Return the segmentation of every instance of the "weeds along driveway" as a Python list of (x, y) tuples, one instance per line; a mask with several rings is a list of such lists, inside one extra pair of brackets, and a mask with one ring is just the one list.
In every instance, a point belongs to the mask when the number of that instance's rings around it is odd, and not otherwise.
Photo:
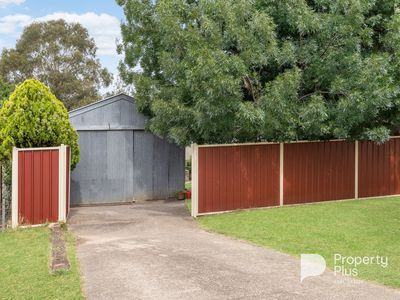
[(300, 263), (298, 259), (276, 251), (259, 247), (221, 235), (210, 233), (203, 230), (191, 218), (184, 207), (183, 202), (171, 201), (153, 201), (130, 205), (73, 208), (69, 221), (71, 229), (78, 239), (77, 253), (83, 278), (84, 291), (88, 299), (236, 299), (240, 298), (265, 299), (400, 299), (400, 292), (370, 283), (349, 278), (338, 278), (328, 271), (322, 276), (307, 278), (300, 284)]

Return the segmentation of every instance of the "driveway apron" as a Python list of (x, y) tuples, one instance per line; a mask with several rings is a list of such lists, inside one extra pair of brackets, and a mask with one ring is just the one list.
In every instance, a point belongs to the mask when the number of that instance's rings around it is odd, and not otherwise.
[(88, 207), (72, 208), (69, 221), (70, 227), (77, 238), (77, 252), (85, 294), (88, 299), (253, 299), (400, 299), (400, 292), (372, 283), (351, 278), (334, 276), (333, 272), (327, 271), (321, 276), (307, 278), (300, 284), (300, 259), (273, 250), (260, 247), (221, 235), (207, 232), (200, 228), (185, 209), (183, 202), (175, 201), (150, 201), (129, 205)]

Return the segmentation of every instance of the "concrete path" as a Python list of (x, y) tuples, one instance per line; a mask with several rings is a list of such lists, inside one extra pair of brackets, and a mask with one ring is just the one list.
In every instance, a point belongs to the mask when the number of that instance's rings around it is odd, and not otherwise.
[(71, 211), (70, 227), (78, 238), (78, 257), (83, 278), (85, 293), (88, 299), (239, 299), (400, 299), (400, 292), (367, 282), (346, 278), (335, 277), (332, 272), (326, 271), (323, 276), (307, 278), (300, 284), (300, 263), (298, 259), (275, 251), (259, 247), (220, 235), (209, 233), (199, 228), (186, 211), (182, 202), (172, 201), (157, 201), (130, 205), (76, 208)]

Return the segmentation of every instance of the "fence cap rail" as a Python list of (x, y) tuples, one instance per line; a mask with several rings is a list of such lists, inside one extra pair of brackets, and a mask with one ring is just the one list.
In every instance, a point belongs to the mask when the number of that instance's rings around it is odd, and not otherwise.
[(53, 150), (58, 150), (62, 148), (63, 147), (70, 147), (67, 145), (61, 145), (57, 147), (40, 147), (24, 148), (19, 148), (15, 147), (13, 148), (17, 151), (36, 151)]
[[(356, 141), (351, 141), (344, 139), (332, 139), (328, 140), (303, 140), (284, 142), (281, 143), (277, 142), (256, 142), (240, 143), (220, 144), (202, 144), (204, 145), (193, 144), (200, 148), (213, 147), (220, 147), (237, 146), (241, 146), (262, 145), (270, 145), (289, 144), (306, 143), (327, 142), (335, 142), (348, 141), (349, 143), (353, 143)], [(400, 138), (400, 136), (390, 136), (390, 139)], [(363, 142), (363, 140), (359, 140), (359, 142)]]

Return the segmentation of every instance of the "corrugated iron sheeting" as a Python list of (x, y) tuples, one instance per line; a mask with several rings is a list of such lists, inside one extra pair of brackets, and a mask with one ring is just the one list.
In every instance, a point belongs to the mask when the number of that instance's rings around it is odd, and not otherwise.
[(359, 142), (359, 174), (363, 176), (359, 176), (359, 197), (366, 197), (400, 194), (400, 139), (392, 139), (388, 142), (381, 145), (369, 142)]
[[(359, 142), (358, 151), (358, 172), (356, 177), (356, 143), (340, 140), (313, 142), (306, 142), (284, 143), (283, 148), (283, 205), (356, 198), (356, 179), (358, 175), (358, 197), (368, 197), (394, 195), (400, 195), (400, 138), (393, 137), (388, 142), (381, 145), (367, 141)], [(199, 147), (198, 170), (199, 181), (198, 202), (198, 213), (206, 213), (256, 207), (263, 207), (279, 205), (280, 188), (279, 183), (280, 170), (279, 165), (280, 159), (279, 144), (243, 144), (241, 145), (210, 145)]]
[(81, 154), (79, 163), (71, 175), (71, 205), (79, 205), (130, 202), (134, 200), (165, 199), (184, 188), (185, 161), (184, 150), (144, 130), (147, 117), (137, 111), (134, 99), (125, 95), (118, 95), (70, 112), (70, 120), (79, 135), (79, 142)]
[(254, 146), (211, 147), (199, 148), (199, 213), (222, 211), (256, 207), (274, 206), (279, 205), (279, 145), (252, 145)]
[(355, 171), (355, 144), (343, 141), (329, 141), (325, 142), (315, 142), (284, 144), (284, 204), (292, 204), (331, 200), (348, 199), (355, 197), (355, 185), (354, 181)]
[(47, 222), (45, 221), (54, 222), (58, 221), (59, 163), (59, 150), (36, 150), (34, 151), (22, 151), (18, 153), (19, 160), (18, 169), (18, 196), (19, 218), (22, 224), (39, 224)]

